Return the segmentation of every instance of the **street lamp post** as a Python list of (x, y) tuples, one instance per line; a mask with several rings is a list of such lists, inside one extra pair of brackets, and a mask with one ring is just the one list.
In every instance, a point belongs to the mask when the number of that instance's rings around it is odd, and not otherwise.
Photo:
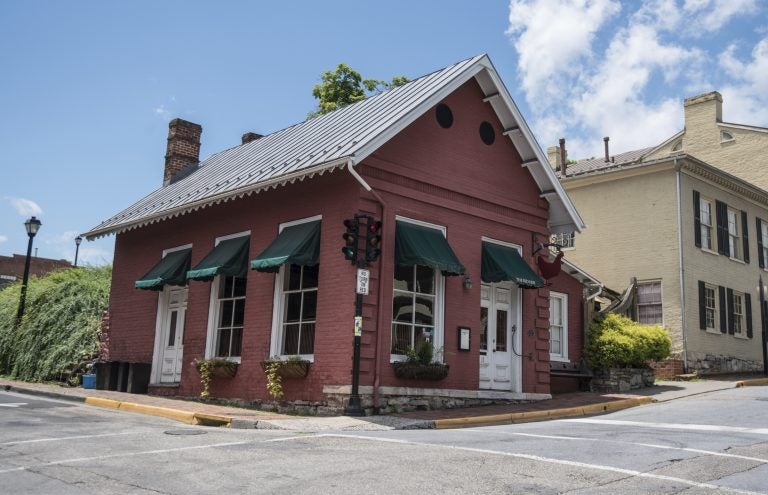
[(766, 307), (765, 295), (766, 289), (763, 283), (762, 275), (759, 278), (759, 288), (760, 312), (761, 318), (762, 340), (763, 370), (765, 376), (768, 376), (768, 323), (766, 320), (766, 313), (768, 310)]
[(75, 238), (76, 250), (74, 261), (74, 267), (77, 267), (78, 256), (79, 252), (79, 247), (81, 243), (83, 238), (80, 235)]
[(16, 321), (17, 326), (20, 323), (24, 313), (26, 294), (29, 275), (33, 239), (42, 224), (34, 215), (24, 223), (29, 238), (22, 284), (19, 304)]

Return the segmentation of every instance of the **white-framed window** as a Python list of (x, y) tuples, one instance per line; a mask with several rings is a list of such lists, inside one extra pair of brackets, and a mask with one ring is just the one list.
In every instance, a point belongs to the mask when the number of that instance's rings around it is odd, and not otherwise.
[(733, 312), (733, 331), (734, 335), (745, 336), (744, 325), (743, 326), (744, 316), (743, 301), (744, 297), (742, 293), (733, 290), (732, 296)]
[(713, 245), (713, 238), (712, 233), (713, 229), (712, 220), (713, 217), (712, 212), (712, 202), (705, 198), (700, 198), (700, 220), (701, 242), (701, 247), (712, 251)]
[(704, 284), (704, 294), (705, 326), (707, 331), (710, 331), (720, 333), (717, 327), (719, 322), (718, 303), (718, 291), (717, 287), (709, 284)]
[[(391, 330), (391, 356), (393, 360), (402, 360), (409, 350), (417, 348), (421, 341), (431, 342), (435, 350), (441, 349), (443, 340), (442, 311), (444, 296), (444, 276), (437, 270), (421, 265), (403, 266), (395, 264), (393, 290), (393, 308)], [(445, 227), (397, 216), (396, 221), (416, 224), (437, 230), (446, 235)]]
[(549, 308), (550, 332), (550, 359), (557, 361), (568, 361), (568, 298), (567, 294), (550, 291)]
[(761, 225), (761, 232), (758, 234), (761, 236), (762, 244), (762, 252), (757, 254), (762, 257), (764, 268), (768, 270), (768, 223), (762, 220)]
[(663, 325), (662, 296), (661, 281), (648, 281), (646, 282), (638, 282), (637, 287), (637, 296), (638, 322), (643, 324), (656, 325)]
[[(564, 249), (575, 248), (575, 232), (565, 232), (567, 233), (552, 234), (550, 237), (550, 243), (558, 244)], [(555, 249), (553, 246), (551, 249)]]
[[(298, 356), (311, 361), (314, 357), (314, 348), (320, 264), (312, 266), (303, 266), (292, 264), (286, 264), (281, 266), (276, 279), (273, 309), (273, 322), (271, 346), (271, 355), (284, 357), (293, 356)], [(322, 216), (318, 215), (280, 224), (279, 233), (288, 227), (322, 220)]]
[(740, 212), (729, 208), (727, 211), (727, 221), (728, 239), (730, 254), (731, 258), (739, 259), (743, 259), (743, 254), (740, 248), (740, 234), (741, 228), (739, 224), (739, 220), (741, 216)]
[[(208, 334), (206, 348), (206, 356), (226, 358), (239, 362), (241, 357), (246, 295), (247, 277), (216, 275), (212, 281), (209, 314)], [(223, 241), (240, 237), (250, 236), (250, 231), (246, 231), (216, 238), (214, 246), (217, 246)]]

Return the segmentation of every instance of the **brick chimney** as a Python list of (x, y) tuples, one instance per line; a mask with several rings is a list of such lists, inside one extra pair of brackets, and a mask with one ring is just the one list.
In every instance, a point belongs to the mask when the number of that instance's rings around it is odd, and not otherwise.
[(245, 144), (259, 139), (263, 137), (263, 135), (257, 133), (251, 132), (247, 132), (242, 135), (242, 144)]
[(163, 185), (167, 185), (173, 182), (173, 178), (186, 169), (199, 163), (200, 141), (202, 130), (200, 125), (177, 118), (169, 122), (169, 130), (167, 142), (167, 151), (165, 157), (165, 163)]

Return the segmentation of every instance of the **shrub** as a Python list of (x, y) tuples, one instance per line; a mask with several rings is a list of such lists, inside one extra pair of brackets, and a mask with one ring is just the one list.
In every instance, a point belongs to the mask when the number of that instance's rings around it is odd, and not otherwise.
[(74, 365), (97, 357), (99, 349), (99, 335), (103, 311), (107, 308), (111, 278), (111, 265), (106, 267), (69, 269), (52, 273), (43, 277), (31, 277), (28, 284), (24, 317), (17, 328), (15, 324), (20, 292), (20, 283), (11, 284), (0, 291), (0, 373), (15, 378), (28, 381), (40, 381), (59, 378)]
[(598, 370), (619, 367), (646, 367), (649, 360), (658, 361), (666, 359), (671, 354), (671, 340), (666, 329), (660, 326), (652, 326), (639, 324), (622, 315), (610, 313), (591, 325), (587, 345), (585, 351), (587, 359), (591, 367)]

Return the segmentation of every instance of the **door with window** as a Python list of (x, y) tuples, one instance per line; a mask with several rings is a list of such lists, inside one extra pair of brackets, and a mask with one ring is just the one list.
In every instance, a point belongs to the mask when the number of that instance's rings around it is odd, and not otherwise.
[(519, 364), (516, 359), (519, 352), (519, 343), (515, 342), (516, 334), (517, 310), (516, 303), (517, 297), (516, 288), (510, 284), (482, 284), (481, 289), (480, 381), (480, 389), (514, 391), (517, 387), (517, 371)]
[(160, 383), (176, 383), (180, 382), (183, 354), (183, 335), (188, 291), (187, 287), (166, 287), (167, 295), (167, 306), (163, 316), (161, 338), (161, 366)]

